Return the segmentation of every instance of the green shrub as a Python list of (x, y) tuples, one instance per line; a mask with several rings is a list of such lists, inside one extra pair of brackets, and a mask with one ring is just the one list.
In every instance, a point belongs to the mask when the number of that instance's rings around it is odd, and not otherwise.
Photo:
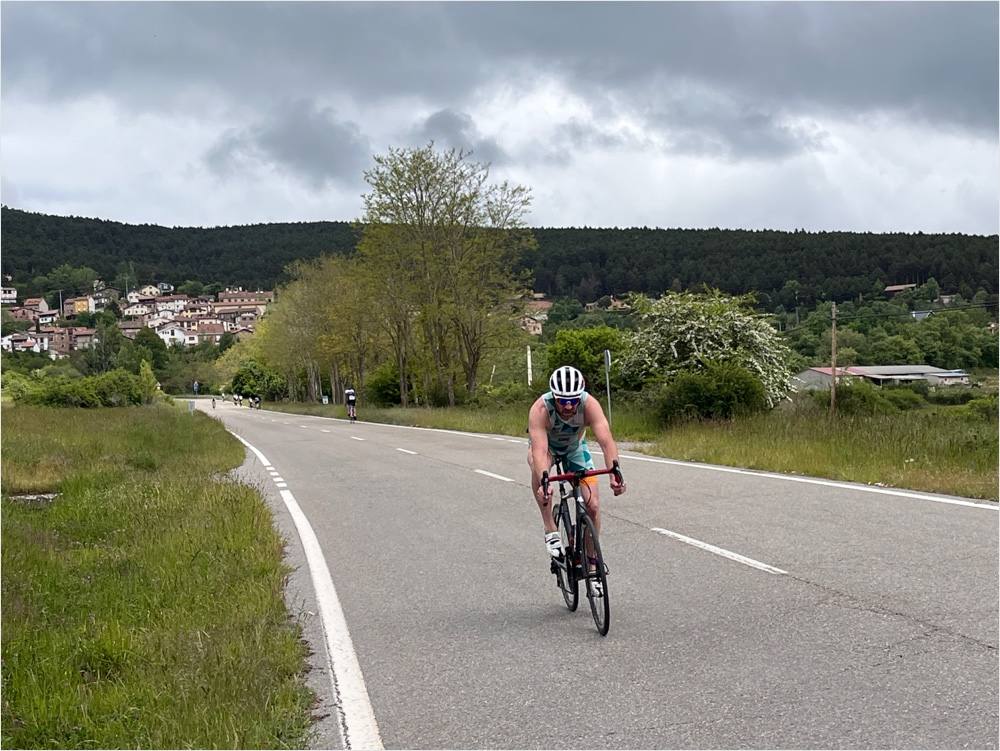
[(114, 407), (139, 404), (143, 401), (138, 379), (133, 375), (124, 370), (116, 369), (100, 375), (93, 377), (95, 389), (102, 405)]
[(392, 406), (400, 403), (401, 399), (398, 368), (392, 363), (385, 363), (372, 371), (366, 380), (365, 391), (368, 402), (374, 406)]
[(12, 375), (5, 378), (5, 390), (16, 403), (44, 406), (93, 408), (126, 406), (142, 402), (138, 379), (124, 370), (114, 370), (100, 375), (72, 378), (61, 376), (52, 376), (29, 379)]
[(927, 405), (926, 400), (917, 392), (908, 388), (892, 388), (883, 390), (883, 396), (899, 410), (918, 409)]
[(478, 389), (475, 397), (468, 403), (472, 406), (487, 408), (500, 408), (512, 405), (523, 404), (527, 408), (539, 394), (537, 390), (530, 387), (525, 383), (519, 382), (510, 382), (496, 385), (481, 385)]
[(970, 388), (961, 388), (953, 386), (945, 386), (927, 394), (927, 400), (933, 404), (944, 405), (957, 405), (966, 404), (979, 396), (976, 391)]
[(765, 410), (766, 400), (763, 384), (748, 370), (732, 363), (709, 363), (703, 370), (683, 372), (674, 377), (662, 390), (660, 399), (659, 412), (661, 418), (666, 424), (682, 419), (698, 418), (705, 419), (728, 419)]
[[(842, 414), (870, 415), (881, 414), (896, 414), (900, 410), (883, 392), (864, 380), (855, 383), (838, 385), (836, 392), (836, 410)], [(829, 406), (830, 396), (829, 390), (812, 392), (817, 402), (825, 406)]]
[(963, 417), (979, 420), (990, 420), (994, 421), (998, 420), (998, 409), (1000, 409), (1000, 400), (996, 394), (986, 396), (977, 398), (970, 400), (967, 404), (957, 409)]

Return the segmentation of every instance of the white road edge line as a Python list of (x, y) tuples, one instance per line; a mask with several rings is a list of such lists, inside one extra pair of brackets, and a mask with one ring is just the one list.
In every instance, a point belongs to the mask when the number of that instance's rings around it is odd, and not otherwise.
[[(987, 509), (995, 511), (1000, 510), (1000, 505), (992, 505), (907, 491), (875, 487), (789, 475), (695, 463), (627, 454), (621, 454), (622, 458), (633, 460), (711, 470), (721, 472), (738, 474), (852, 490), (917, 499), (941, 503)], [(599, 449), (591, 449), (596, 453), (601, 453)]]
[(787, 574), (788, 572), (750, 558), (671, 531), (660, 528), (650, 528), (653, 532), (670, 537), (682, 542), (746, 565), (772, 574)]
[[(308, 520), (290, 491), (280, 489), (280, 494), (294, 522), (304, 549), (318, 603), (327, 649), (327, 667), (335, 700), (340, 716), (340, 726), (345, 749), (384, 749), (378, 726), (343, 611), (319, 542)], [(245, 445), (266, 465), (271, 465), (258, 449), (234, 433), (233, 435)]]
[(483, 475), (497, 479), (507, 482), (514, 482), (514, 480), (500, 475), (496, 474), (480, 469), (475, 469), (474, 472)]
[(366, 439), (359, 437), (355, 436), (351, 436), (352, 439), (355, 440), (359, 441), (363, 441)]

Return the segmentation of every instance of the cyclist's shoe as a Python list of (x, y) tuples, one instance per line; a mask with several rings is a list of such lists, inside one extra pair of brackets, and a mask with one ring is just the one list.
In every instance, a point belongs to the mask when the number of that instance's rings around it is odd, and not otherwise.
[(546, 548), (550, 556), (557, 559), (561, 558), (563, 554), (562, 543), (558, 532), (553, 532), (545, 534), (545, 542)]
[[(600, 598), (604, 596), (603, 587), (603, 582), (599, 579), (592, 579), (587, 581), (589, 582), (591, 596), (595, 598)], [(593, 574), (597, 572), (590, 572)]]

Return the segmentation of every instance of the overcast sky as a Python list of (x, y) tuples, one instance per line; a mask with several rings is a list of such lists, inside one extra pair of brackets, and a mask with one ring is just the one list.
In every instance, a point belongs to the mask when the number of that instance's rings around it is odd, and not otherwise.
[(250, 3), (144, 2), (76, 3), (2, 2), (2, 202), (26, 210), (175, 226), (210, 226), (285, 221), (360, 219), (365, 170), (389, 147), (436, 145), (472, 149), (474, 159), (491, 163), (491, 177), (527, 185), (532, 191), (531, 226), (617, 226), (997, 233), (1000, 210), (1000, 138), (998, 134), (998, 3), (994, 2), (772, 3)]

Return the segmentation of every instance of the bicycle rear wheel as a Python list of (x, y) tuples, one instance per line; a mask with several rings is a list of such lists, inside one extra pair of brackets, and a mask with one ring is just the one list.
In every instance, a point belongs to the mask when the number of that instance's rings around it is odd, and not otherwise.
[(566, 568), (556, 567), (558, 581), (567, 608), (571, 611), (575, 611), (578, 607), (579, 597), (578, 580), (571, 559), (571, 555), (574, 545), (574, 531), (568, 505), (564, 502), (559, 502), (556, 507), (554, 515), (564, 552), (563, 562)]
[[(604, 636), (608, 633), (610, 622), (610, 610), (607, 584), (606, 569), (597, 534), (592, 521), (589, 517), (585, 517), (578, 522), (583, 525), (582, 536), (583, 543), (582, 550), (585, 557), (592, 557), (596, 559), (596, 567), (594, 571), (590, 570), (591, 561), (587, 560), (584, 564), (586, 575), (586, 592), (595, 624), (600, 634)], [(595, 584), (599, 584), (601, 590), (596, 589)]]

